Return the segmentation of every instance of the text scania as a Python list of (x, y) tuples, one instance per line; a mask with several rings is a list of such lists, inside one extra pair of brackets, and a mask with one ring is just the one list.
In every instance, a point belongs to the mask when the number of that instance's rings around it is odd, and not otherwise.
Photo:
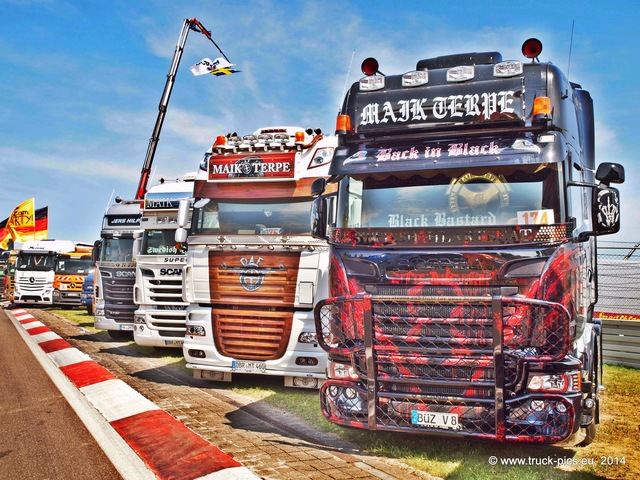
[(116, 277), (125, 278), (135, 278), (135, 271), (116, 271), (115, 274)]
[(246, 172), (247, 164), (239, 165), (241, 164), (231, 164), (223, 165), (211, 164), (211, 174), (216, 175), (239, 175), (256, 174), (258, 175), (268, 173), (290, 173), (292, 166), (290, 163), (286, 162), (260, 163), (256, 163), (250, 164), (251, 172)]
[(179, 268), (174, 269), (170, 268), (161, 268), (160, 271), (160, 275), (181, 275), (182, 273), (182, 269), (177, 269)]
[(452, 119), (470, 117), (477, 119), (490, 120), (494, 114), (514, 114), (516, 110), (512, 108), (515, 96), (515, 91), (496, 92), (468, 95), (453, 95), (445, 97), (435, 97), (431, 103), (427, 98), (400, 100), (394, 105), (391, 101), (384, 102), (382, 106), (378, 103), (369, 103), (362, 109), (360, 125), (370, 125), (384, 123), (401, 123), (425, 121), (429, 118), (427, 111), (431, 111), (433, 118), (440, 120), (448, 118)]

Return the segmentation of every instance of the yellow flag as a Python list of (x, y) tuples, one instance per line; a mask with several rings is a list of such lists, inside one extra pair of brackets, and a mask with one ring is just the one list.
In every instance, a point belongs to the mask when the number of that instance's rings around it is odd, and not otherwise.
[(28, 200), (23, 202), (16, 207), (11, 214), (8, 221), (8, 227), (19, 228), (35, 227), (35, 204), (34, 197)]
[(35, 200), (32, 198), (16, 206), (6, 221), (6, 233), (0, 244), (0, 248), (7, 249), (9, 245), (9, 240), (19, 241), (23, 241), (34, 237), (35, 229)]

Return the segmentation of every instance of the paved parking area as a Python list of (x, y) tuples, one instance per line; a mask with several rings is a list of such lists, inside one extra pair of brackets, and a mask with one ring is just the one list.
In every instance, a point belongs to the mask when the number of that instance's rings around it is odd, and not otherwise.
[(28, 309), (31, 314), (73, 345), (152, 402), (253, 472), (256, 476), (266, 479), (413, 479), (435, 478), (397, 461), (370, 455), (330, 434), (317, 431), (288, 414), (262, 402), (216, 387), (213, 383), (192, 378), (188, 373), (169, 365), (159, 358), (146, 356), (126, 342), (112, 340), (105, 332), (93, 333), (43, 309)]

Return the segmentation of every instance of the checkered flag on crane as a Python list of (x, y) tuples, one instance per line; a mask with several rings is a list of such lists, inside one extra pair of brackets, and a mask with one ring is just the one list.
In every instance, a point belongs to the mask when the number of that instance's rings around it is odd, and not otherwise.
[(232, 65), (224, 53), (211, 37), (211, 32), (206, 30), (196, 18), (190, 20), (190, 28), (203, 34), (214, 44), (222, 56), (217, 58), (213, 61), (208, 58), (205, 58), (191, 67), (190, 66), (190, 71), (196, 76), (211, 74), (216, 76), (227, 75), (240, 72), (240, 70), (235, 69), (235, 64)]

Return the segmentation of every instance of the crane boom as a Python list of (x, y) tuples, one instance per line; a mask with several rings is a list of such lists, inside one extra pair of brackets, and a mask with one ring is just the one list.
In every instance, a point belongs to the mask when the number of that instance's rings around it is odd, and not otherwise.
[(196, 18), (185, 19), (178, 40), (170, 66), (165, 85), (158, 108), (158, 116), (149, 143), (146, 155), (141, 172), (139, 184), (136, 193), (136, 200), (143, 200), (149, 179), (152, 164), (160, 137), (160, 134), (166, 113), (178, 68), (181, 60), (184, 48), (190, 30), (198, 31), (203, 34), (211, 41), (215, 44), (212, 39), (210, 34)]

